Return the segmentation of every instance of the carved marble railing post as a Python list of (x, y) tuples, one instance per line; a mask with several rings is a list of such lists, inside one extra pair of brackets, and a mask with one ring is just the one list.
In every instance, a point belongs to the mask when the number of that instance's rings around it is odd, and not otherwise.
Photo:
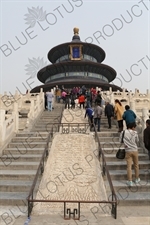
[(129, 106), (132, 98), (131, 95), (133, 93), (129, 92), (128, 93), (128, 102)]
[(135, 89), (135, 93), (134, 97), (137, 98), (139, 97), (138, 89)]
[(106, 101), (110, 101), (110, 91), (106, 91)]
[(125, 98), (126, 96), (125, 88), (123, 88), (122, 97)]
[(17, 102), (18, 103), (21, 98), (21, 97), (16, 89), (14, 97), (16, 103)]
[(150, 100), (150, 90), (148, 89), (147, 88), (146, 95), (147, 93), (147, 98), (149, 98)]
[(34, 119), (35, 112), (34, 107), (34, 99), (31, 99), (31, 107), (30, 105), (31, 109), (30, 107), (31, 116), (30, 114), (31, 119)]
[(2, 98), (2, 94), (0, 94), (0, 109), (1, 109), (3, 105), (2, 102), (3, 104)]
[(112, 92), (110, 95), (110, 104), (114, 105), (114, 94)]
[(4, 140), (5, 129), (4, 125), (5, 117), (5, 110), (4, 109), (0, 109), (0, 144), (1, 146)]
[[(40, 96), (40, 104), (43, 109), (44, 109), (45, 103), (45, 99), (43, 89), (42, 87), (40, 90), (39, 98)], [(41, 104), (41, 102), (42, 102), (42, 103)]]
[(17, 133), (18, 132), (19, 124), (19, 119), (18, 106), (18, 102), (14, 102), (13, 107), (13, 112), (12, 113), (14, 117), (15, 121), (14, 120), (15, 126), (15, 132)]
[(40, 104), (40, 98), (38, 94), (36, 97), (36, 102), (38, 114), (40, 111), (40, 107), (41, 109)]
[(135, 101), (130, 101), (130, 109), (133, 110), (136, 114), (135, 105)]

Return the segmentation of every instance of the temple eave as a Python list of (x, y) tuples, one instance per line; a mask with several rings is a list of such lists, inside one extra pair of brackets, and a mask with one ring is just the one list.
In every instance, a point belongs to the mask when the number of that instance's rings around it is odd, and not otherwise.
[(74, 72), (86, 72), (99, 74), (105, 76), (108, 80), (110, 82), (116, 78), (116, 72), (114, 69), (107, 65), (93, 62), (79, 61), (72, 62), (68, 61), (70, 62), (66, 62), (51, 64), (44, 68), (39, 71), (37, 76), (39, 80), (43, 83), (45, 83), (46, 79), (53, 75), (61, 73)]

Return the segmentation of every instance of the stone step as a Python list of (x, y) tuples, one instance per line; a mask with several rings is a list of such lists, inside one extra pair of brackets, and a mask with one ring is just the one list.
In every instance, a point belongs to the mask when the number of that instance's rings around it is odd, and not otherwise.
[[(109, 129), (108, 126), (105, 126), (101, 125), (100, 128), (101, 132), (117, 132), (117, 131), (116, 127), (111, 127), (113, 128)], [(96, 127), (97, 129), (97, 126)]]
[(20, 137), (16, 137), (11, 140), (11, 142), (16, 143), (25, 143), (29, 144), (33, 142), (42, 142), (42, 141), (46, 142), (47, 141), (47, 137), (42, 137), (38, 136), (40, 137), (25, 137), (27, 138)]
[(16, 148), (7, 148), (4, 150), (4, 154), (13, 154), (11, 155), (18, 154), (24, 155), (27, 154), (42, 154), (44, 150), (44, 148), (43, 147), (39, 148), (35, 147), (37, 148), (20, 148), (14, 147)]
[(1, 169), (10, 170), (20, 170), (24, 169), (31, 170), (37, 170), (38, 166), (39, 166), (39, 162), (37, 161), (38, 162), (29, 161), (31, 162), (23, 161), (19, 161), (21, 162), (15, 161), (13, 161), (9, 163), (4, 162), (0, 162), (0, 169), (3, 170)]
[(23, 131), (18, 133), (17, 132), (16, 137), (20, 137), (27, 138), (32, 136), (33, 137), (47, 137), (49, 133), (47, 132), (36, 131), (35, 133), (34, 131), (30, 132), (32, 131), (28, 132)]
[[(107, 166), (109, 170), (114, 170), (112, 169), (117, 170), (121, 170), (119, 169), (125, 170), (127, 168), (127, 164), (125, 160), (120, 161), (122, 162), (118, 161), (115, 161), (107, 162)], [(150, 169), (150, 161), (146, 160), (148, 161), (140, 161), (139, 159), (139, 167), (140, 171), (142, 169)]]
[(10, 147), (15, 147), (20, 148), (21, 147), (29, 148), (33, 149), (31, 148), (41, 147), (45, 147), (46, 145), (46, 141), (36, 142), (29, 142), (29, 143), (25, 141), (24, 142), (16, 143), (12, 142), (8, 144), (7, 149), (8, 147), (12, 148)]
[(119, 137), (119, 133), (116, 131), (115, 133), (113, 130), (113, 132), (109, 129), (107, 132), (105, 131), (98, 132), (98, 136), (100, 137), (104, 137), (102, 136), (107, 137)]
[[(116, 154), (117, 150), (115, 150), (109, 151), (109, 152), (104, 150), (106, 161), (108, 162), (112, 161), (110, 162), (115, 162), (116, 163), (117, 162), (121, 164), (122, 166), (122, 162), (126, 162), (125, 158), (124, 160), (120, 160), (116, 158)], [(144, 153), (139, 153), (138, 156), (139, 160), (143, 161), (148, 164), (150, 163), (150, 161), (148, 159), (148, 155)], [(140, 150), (139, 152), (141, 152)]]
[[(106, 157), (107, 156), (113, 154), (117, 154), (115, 153), (117, 152), (119, 148), (117, 147), (112, 147), (114, 148), (110, 147), (104, 147), (106, 146), (103, 147), (102, 145), (102, 149)], [(138, 152), (141, 153), (143, 153), (146, 157), (147, 154), (143, 152), (143, 148), (142, 147), (138, 147)], [(113, 157), (114, 155), (111, 156)]]
[[(129, 188), (130, 187), (125, 187), (123, 188), (122, 186), (122, 189), (120, 189), (117, 191), (116, 192), (118, 202), (118, 206), (149, 206), (150, 204), (150, 196), (149, 191), (138, 191), (138, 189), (137, 187), (133, 187)], [(108, 192), (108, 195), (111, 200), (111, 196), (112, 196), (110, 192)]]
[(117, 196), (119, 195), (120, 198), (119, 199), (118, 205), (121, 206), (142, 206), (140, 205), (145, 206), (143, 205), (148, 206), (150, 205), (150, 197), (149, 192), (135, 192), (135, 193), (131, 191), (130, 193), (129, 191), (129, 194), (122, 192), (120, 192)]
[(0, 158), (2, 162), (4, 162), (5, 165), (9, 165), (10, 163), (14, 161), (19, 161), (17, 162), (22, 161), (31, 161), (29, 162), (35, 161), (39, 161), (39, 163), (42, 156), (42, 154), (23, 154), (25, 155), (21, 154), (7, 154), (9, 155), (5, 155)]
[[(126, 183), (128, 181), (124, 180), (113, 180), (113, 184), (115, 191), (118, 197), (119, 195), (119, 193), (122, 192), (126, 192), (128, 196), (129, 192), (136, 192), (138, 194), (141, 192), (150, 192), (150, 181), (141, 180), (138, 184), (135, 184), (134, 180), (133, 182), (133, 186), (129, 188)], [(105, 182), (105, 185), (108, 190), (109, 190), (108, 182)]]
[(54, 127), (58, 127), (56, 125), (47, 123), (48, 124), (44, 124), (40, 125), (36, 124), (34, 127), (34, 130), (38, 131), (37, 130), (41, 131), (46, 130), (44, 131), (50, 132), (51, 128)]
[(23, 180), (28, 181), (33, 181), (34, 178), (37, 170), (1, 170), (0, 173), (0, 177), (1, 181), (4, 180), (21, 180), (19, 179)]
[[(33, 181), (29, 181), (23, 180), (19, 179), (21, 180), (3, 180), (3, 182), (0, 182), (0, 191), (3, 192), (28, 192), (28, 194), (32, 185)], [(39, 181), (37, 181), (37, 185), (36, 188), (38, 187), (39, 183)]]
[[(118, 170), (114, 169), (116, 170), (109, 170), (110, 175), (112, 180), (121, 180), (119, 179), (123, 180), (127, 179), (127, 171), (125, 170)], [(150, 169), (140, 169), (139, 172), (140, 179), (143, 180), (147, 181), (150, 180)], [(132, 171), (133, 179), (135, 179), (134, 175), (134, 171)]]
[(51, 124), (60, 123), (60, 122), (61, 121), (56, 118), (50, 118), (52, 119), (47, 119), (38, 121), (36, 124), (37, 125), (47, 124)]
[(1, 206), (2, 204), (3, 206), (10, 205), (16, 205), (14, 206), (18, 205), (22, 206), (23, 205), (27, 205), (27, 201), (26, 199), (28, 196), (29, 192), (1, 192), (0, 197)]
[[(52, 129), (50, 128), (45, 127), (43, 128), (38, 129), (39, 130), (43, 132), (48, 132), (48, 133), (52, 131)], [(37, 128), (34, 128), (33, 126), (32, 131), (36, 132), (37, 131)]]
[(109, 143), (110, 142), (119, 142), (119, 137), (109, 137), (105, 136), (107, 137), (104, 136), (103, 137), (99, 137), (100, 143), (101, 141), (104, 142), (104, 141)]
[(100, 141), (101, 147), (104, 149), (109, 147), (110, 148), (117, 148), (115, 147), (119, 148), (121, 145), (121, 143), (119, 142), (109, 141), (109, 142)]

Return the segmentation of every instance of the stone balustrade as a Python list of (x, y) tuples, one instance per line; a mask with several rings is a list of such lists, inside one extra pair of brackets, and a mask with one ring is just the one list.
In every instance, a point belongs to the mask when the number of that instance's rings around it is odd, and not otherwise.
[(15, 94), (14, 96), (8, 96), (6, 93), (2, 96), (1, 94), (0, 109), (0, 154), (1, 156), (3, 150), (9, 142), (13, 136), (14, 135), (18, 132), (19, 124), (19, 118), (24, 116), (25, 114), (27, 118), (27, 121), (26, 128), (30, 128), (36, 120), (40, 115), (44, 108), (44, 94), (42, 88), (40, 94), (32, 94), (28, 93), (27, 95), (20, 95), (16, 93)]
[(3, 149), (9, 140), (10, 139), (11, 139), (17, 129), (18, 121), (18, 119), (14, 111), (6, 120), (5, 115), (5, 111), (4, 109), (0, 109), (0, 156), (2, 153)]

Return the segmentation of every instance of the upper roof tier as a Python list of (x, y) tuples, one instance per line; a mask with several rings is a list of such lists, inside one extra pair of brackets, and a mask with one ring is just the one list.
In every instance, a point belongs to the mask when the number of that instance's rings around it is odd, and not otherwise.
[(85, 55), (83, 54), (90, 56), (94, 58), (100, 63), (105, 59), (105, 51), (103, 49), (96, 45), (90, 43), (82, 42), (78, 34), (79, 30), (78, 28), (74, 28), (74, 35), (71, 42), (64, 43), (56, 46), (49, 51), (48, 54), (48, 58), (50, 62), (54, 63), (60, 58), (63, 56), (69, 55), (70, 53), (70, 45), (77, 45), (81, 44), (82, 46), (82, 54)]

